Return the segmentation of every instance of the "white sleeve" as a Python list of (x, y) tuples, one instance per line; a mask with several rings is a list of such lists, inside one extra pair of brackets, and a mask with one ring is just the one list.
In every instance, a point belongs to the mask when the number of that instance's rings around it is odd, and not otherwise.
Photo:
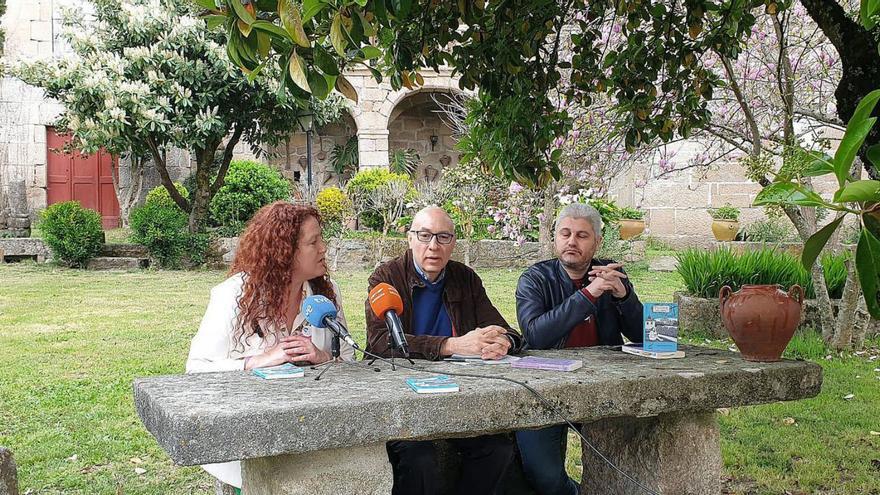
[(226, 287), (219, 286), (212, 289), (208, 306), (197, 333), (192, 340), (186, 367), (186, 373), (196, 373), (244, 370), (244, 359), (234, 359), (229, 357), (231, 347), (235, 321), (237, 320), (237, 303), (236, 296)]
[[(335, 295), (338, 309), (337, 318), (347, 329), (348, 327), (342, 304), (341, 294), (336, 283), (332, 281), (332, 285)], [(350, 361), (355, 361), (355, 349), (344, 341), (340, 341), (340, 356), (343, 360)]]

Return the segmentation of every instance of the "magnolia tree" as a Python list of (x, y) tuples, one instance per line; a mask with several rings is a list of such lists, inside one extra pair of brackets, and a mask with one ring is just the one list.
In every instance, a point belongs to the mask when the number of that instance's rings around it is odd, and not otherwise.
[[(150, 157), (165, 187), (177, 205), (189, 214), (189, 229), (194, 232), (203, 227), (211, 199), (223, 184), (235, 146), (244, 138), (258, 154), (261, 144), (275, 145), (296, 127), (298, 113), (309, 106), (308, 94), (292, 95), (278, 89), (277, 74), (267, 70), (264, 77), (244, 74), (227, 56), (224, 32), (207, 30), (205, 21), (193, 15), (193, 5), (183, 0), (94, 0), (94, 19), (85, 19), (80, 11), (66, 11), (64, 18), (64, 34), (76, 56), (58, 60), (27, 62), (14, 68), (13, 73), (28, 83), (45, 89), (47, 95), (64, 103), (65, 108), (56, 125), (72, 134), (76, 147), (85, 152), (94, 152), (101, 148), (115, 154), (130, 154), (136, 158)], [(186, 198), (173, 186), (166, 162), (166, 153), (171, 147), (190, 150), (195, 162), (195, 190)], [(217, 150), (222, 151), (222, 162), (214, 177), (212, 167)]]

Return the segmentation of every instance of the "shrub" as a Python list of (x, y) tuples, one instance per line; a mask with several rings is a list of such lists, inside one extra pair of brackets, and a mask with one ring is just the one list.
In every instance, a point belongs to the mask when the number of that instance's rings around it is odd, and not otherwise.
[(726, 205), (719, 208), (709, 209), (708, 211), (711, 217), (715, 220), (737, 221), (740, 213), (740, 211), (738, 208)]
[(602, 198), (591, 198), (587, 200), (589, 205), (594, 207), (599, 213), (601, 217), (603, 225), (609, 225), (617, 221), (620, 217), (620, 213), (621, 209), (617, 206), (615, 202), (611, 200)]
[(233, 235), (240, 233), (247, 221), (263, 206), (275, 201), (290, 198), (290, 183), (275, 169), (268, 165), (258, 162), (246, 160), (233, 160), (230, 164), (224, 183), (212, 200), (210, 206), (211, 218), (216, 225), (222, 227), (224, 232)]
[[(721, 287), (728, 285), (735, 291), (747, 284), (779, 284), (785, 291), (795, 283), (803, 287), (808, 298), (814, 298), (815, 294), (810, 274), (802, 266), (799, 259), (789, 254), (772, 249), (763, 249), (737, 254), (727, 249), (710, 250), (690, 249), (677, 253), (678, 269), (689, 294), (696, 297), (717, 298)], [(839, 298), (846, 278), (845, 267), (837, 255), (827, 255), (822, 258), (823, 269), (826, 274), (826, 282), (830, 296)]]
[(410, 177), (404, 174), (395, 174), (383, 168), (373, 168), (358, 172), (347, 184), (345, 191), (353, 203), (362, 211), (360, 218), (368, 228), (381, 231), (383, 227), (383, 220), (381, 214), (374, 211), (363, 211), (365, 206), (368, 204), (370, 196), (375, 190), (393, 181), (398, 180), (404, 181), (410, 186), (411, 190), (410, 194), (415, 195), (415, 191), (412, 187), (412, 181)]
[(69, 201), (51, 205), (41, 213), (39, 226), (44, 240), (52, 252), (55, 259), (71, 267), (84, 267), (90, 259), (100, 252), (103, 241), (103, 233), (100, 215), (93, 210), (83, 208), (78, 201)]
[[(167, 189), (162, 185), (160, 185), (151, 190), (147, 195), (145, 200), (145, 204), (156, 205), (171, 208), (179, 208), (170, 195)], [(185, 198), (189, 198), (189, 193), (187, 188), (183, 184), (176, 182), (173, 184), (180, 194)]]
[(158, 261), (163, 268), (177, 268), (197, 266), (203, 264), (210, 243), (210, 239), (207, 234), (201, 233), (193, 234), (188, 231), (188, 218), (187, 214), (175, 206), (171, 207), (157, 202), (147, 202), (144, 206), (134, 209), (129, 218), (133, 242), (144, 245), (149, 251), (151, 256)]
[(635, 208), (629, 207), (624, 207), (619, 209), (619, 219), (637, 220), (641, 220), (645, 217), (645, 212), (641, 210)]
[(751, 223), (745, 230), (745, 240), (755, 242), (785, 242), (797, 240), (797, 236), (791, 227), (782, 223), (777, 219), (771, 218), (767, 220), (761, 220)]
[(326, 234), (330, 236), (335, 236), (342, 232), (344, 222), (348, 213), (351, 209), (351, 202), (343, 190), (336, 187), (329, 187), (322, 190), (317, 194), (316, 201), (316, 205), (324, 223), (324, 229)]

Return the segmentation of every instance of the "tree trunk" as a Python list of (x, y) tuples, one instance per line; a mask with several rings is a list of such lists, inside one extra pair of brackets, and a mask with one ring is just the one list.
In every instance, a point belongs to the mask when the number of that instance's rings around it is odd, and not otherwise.
[[(837, 114), (842, 122), (849, 122), (860, 100), (866, 95), (880, 86), (880, 58), (876, 41), (872, 33), (848, 16), (843, 7), (834, 0), (800, 0), (810, 16), (833, 45), (841, 58), (843, 69), (841, 79), (835, 92)], [(880, 143), (880, 127), (874, 126), (859, 152), (864, 168), (872, 179), (880, 180), (880, 171), (867, 160), (865, 153), (869, 146)], [(871, 114), (880, 117), (880, 105)]]
[(863, 350), (867, 331), (871, 324), (871, 317), (867, 310), (867, 308), (864, 296), (860, 297), (853, 326), (852, 343), (853, 350)]
[(861, 297), (861, 290), (855, 272), (855, 262), (851, 259), (846, 261), (848, 276), (844, 288), (843, 294), (839, 304), (838, 315), (835, 326), (833, 337), (829, 343), (833, 349), (840, 351), (850, 349), (852, 345), (853, 331), (853, 327), (856, 317), (856, 313)]
[(543, 209), (541, 219), (539, 223), (539, 257), (542, 259), (550, 259), (553, 255), (552, 247), (553, 243), (553, 235), (552, 231), (555, 215), (556, 201), (555, 203), (556, 183), (552, 183), (543, 189)]

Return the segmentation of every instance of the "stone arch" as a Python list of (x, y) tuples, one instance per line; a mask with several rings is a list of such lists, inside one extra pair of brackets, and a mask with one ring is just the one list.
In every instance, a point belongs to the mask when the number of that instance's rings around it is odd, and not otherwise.
[[(333, 148), (337, 145), (345, 145), (348, 139), (358, 135), (358, 122), (352, 109), (348, 108), (342, 115), (339, 121), (315, 129), (312, 134), (312, 182), (318, 189), (334, 185), (339, 185), (350, 175), (357, 171), (359, 165), (357, 162), (342, 178), (334, 171), (331, 160)], [(299, 129), (292, 129), (286, 140), (271, 150), (272, 154), (270, 160), (287, 178), (300, 183), (306, 183), (308, 166), (307, 157), (307, 134)]]
[(414, 91), (409, 91), (391, 100), (394, 104), (387, 116), (388, 147), (389, 154), (405, 150), (412, 150), (418, 155), (420, 163), (414, 174), (416, 180), (434, 182), (442, 175), (443, 169), (458, 162), (459, 152), (454, 149), (456, 140), (446, 118), (440, 115), (441, 108), (435, 99), (437, 94), (449, 94), (455, 91), (447, 87), (426, 86)]

